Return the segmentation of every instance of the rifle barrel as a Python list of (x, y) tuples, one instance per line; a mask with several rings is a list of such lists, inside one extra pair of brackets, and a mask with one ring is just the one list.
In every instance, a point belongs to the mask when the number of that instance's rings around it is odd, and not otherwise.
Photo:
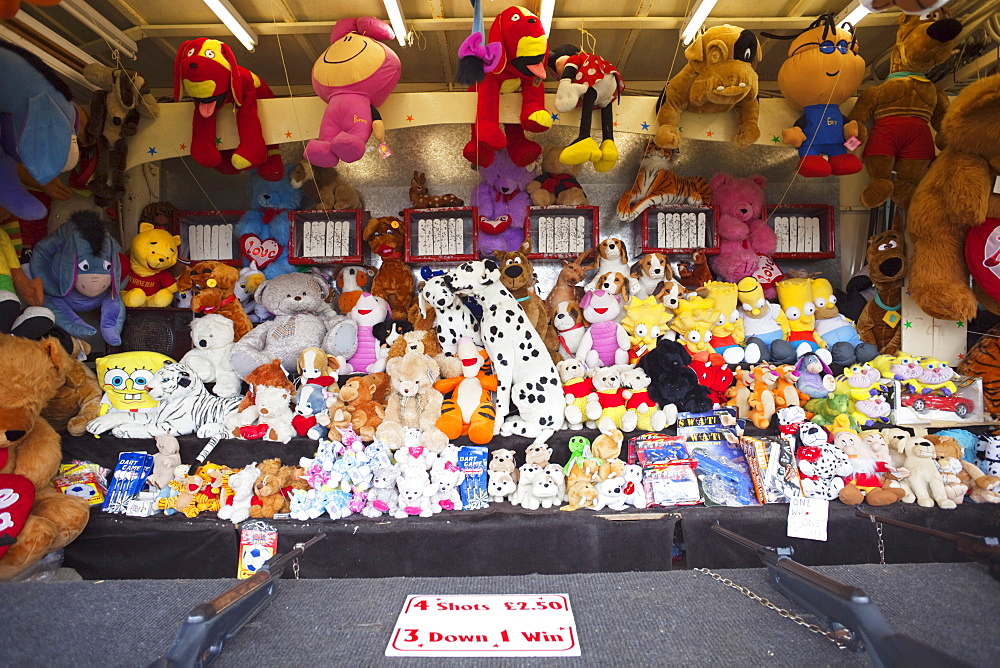
[(757, 543), (741, 535), (731, 531), (717, 524), (711, 527), (712, 530), (726, 538), (735, 542), (760, 554), (769, 553), (775, 554), (774, 549)]
[(855, 515), (861, 518), (870, 519), (874, 518), (874, 521), (919, 532), (953, 542), (957, 542), (958, 538), (957, 535), (897, 520), (877, 515), (869, 514), (856, 510)]

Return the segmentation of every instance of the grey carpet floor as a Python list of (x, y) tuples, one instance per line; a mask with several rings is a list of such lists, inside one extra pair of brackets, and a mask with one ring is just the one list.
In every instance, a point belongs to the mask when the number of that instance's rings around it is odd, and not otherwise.
[[(810, 666), (871, 665), (866, 656), (846, 652), (699, 572), (673, 572), (461, 578), (415, 578), (282, 581), (274, 602), (229, 644), (216, 666), (408, 665), (433, 667), (446, 661), (438, 658), (389, 659), (382, 655), (407, 594), (528, 593), (569, 593), (574, 608), (582, 652), (580, 659), (449, 659), (448, 665), (533, 665), (574, 661), (583, 665)], [(0, 640), (0, 666), (144, 666), (167, 650), (185, 614), (195, 603), (211, 598), (234, 583), (221, 580), (141, 581), (0, 584), (0, 617), (5, 638)], [(995, 665), (1000, 649), (996, 621), (1000, 616), (1000, 586), (977, 564), (914, 564), (885, 566), (861, 565), (818, 567), (820, 571), (866, 590), (895, 628), (977, 665)], [(769, 588), (763, 568), (720, 572), (780, 605), (789, 605)]]

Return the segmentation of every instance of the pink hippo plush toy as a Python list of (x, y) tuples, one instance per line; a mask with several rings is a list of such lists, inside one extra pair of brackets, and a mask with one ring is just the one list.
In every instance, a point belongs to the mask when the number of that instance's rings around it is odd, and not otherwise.
[(353, 373), (373, 373), (385, 371), (387, 351), (383, 350), (373, 332), (374, 326), (391, 318), (391, 310), (388, 303), (383, 298), (364, 292), (358, 299), (350, 313), (351, 319), (356, 323), (358, 331), (357, 336), (358, 346), (356, 352), (348, 361)]
[(711, 181), (714, 204), (719, 206), (719, 218), (718, 227), (720, 242), (720, 252), (713, 260), (712, 267), (719, 280), (734, 283), (745, 277), (756, 277), (764, 288), (765, 295), (772, 299), (776, 297), (775, 283), (783, 277), (771, 258), (776, 248), (777, 242), (775, 232), (767, 223), (763, 213), (765, 198), (764, 189), (766, 182), (764, 177), (735, 178), (727, 174), (717, 174)]
[(580, 303), (585, 321), (590, 323), (577, 350), (576, 358), (581, 361), (590, 369), (628, 363), (628, 351), (630, 347), (629, 334), (615, 319), (621, 311), (621, 304), (617, 296), (604, 290), (587, 291)]
[(373, 134), (379, 142), (384, 142), (384, 127), (376, 107), (382, 104), (393, 90), (401, 75), (401, 64), (397, 55), (392, 49), (376, 40), (391, 40), (395, 37), (392, 29), (380, 19), (367, 17), (345, 18), (337, 21), (331, 34), (331, 44), (315, 63), (312, 70), (312, 81), (315, 92), (327, 105), (319, 130), (318, 139), (308, 141), (305, 156), (309, 162), (318, 167), (334, 167), (340, 162), (355, 162), (364, 155), (368, 138)]

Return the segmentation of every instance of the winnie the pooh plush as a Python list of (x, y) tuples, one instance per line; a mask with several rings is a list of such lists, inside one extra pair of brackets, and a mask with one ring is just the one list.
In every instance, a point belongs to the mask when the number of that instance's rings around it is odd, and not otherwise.
[[(997, 242), (997, 229), (1000, 225), (1000, 196), (992, 192), (1000, 174), (1000, 77), (999, 73), (967, 85), (952, 102), (942, 121), (942, 130), (947, 146), (934, 161), (914, 193), (907, 215), (907, 229), (912, 245), (912, 259), (910, 266), (909, 292), (916, 304), (932, 317), (953, 321), (968, 321), (974, 317), (979, 303), (991, 311), (1000, 313), (1000, 246)], [(975, 287), (969, 288), (970, 273)]]
[[(871, 180), (859, 197), (864, 207), (877, 208), (890, 197), (902, 208), (908, 208), (914, 189), (935, 156), (935, 145), (929, 127), (940, 130), (940, 124), (949, 102), (947, 95), (925, 76), (926, 72), (947, 60), (963, 25), (949, 16), (944, 9), (922, 17), (902, 14), (891, 55), (890, 72), (885, 82), (862, 91), (849, 118), (862, 124), (874, 118), (874, 125), (862, 155)], [(895, 180), (889, 180), (895, 170)]]
[[(44, 406), (64, 384), (68, 357), (58, 342), (51, 338), (38, 342), (8, 335), (0, 335), (0, 358), (5, 382), (0, 390), (0, 507), (11, 507), (10, 514), (0, 513), (0, 531), (11, 533), (9, 529), (21, 528), (13, 545), (0, 548), (0, 580), (9, 579), (29, 567), (46, 554), (65, 546), (81, 533), (89, 519), (89, 506), (84, 499), (60, 494), (48, 483), (58, 470), (61, 459), (60, 437), (40, 415)], [(18, 499), (28, 515), (17, 516)]]
[(146, 222), (139, 222), (139, 232), (132, 240), (129, 250), (130, 265), (127, 282), (121, 293), (126, 307), (165, 307), (170, 305), (177, 290), (177, 281), (168, 270), (176, 264), (181, 238)]

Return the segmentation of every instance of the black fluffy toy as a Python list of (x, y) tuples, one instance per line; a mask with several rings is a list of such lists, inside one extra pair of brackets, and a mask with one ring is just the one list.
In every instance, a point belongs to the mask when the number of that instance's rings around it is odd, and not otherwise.
[(651, 384), (648, 389), (650, 398), (662, 407), (668, 404), (674, 404), (678, 411), (699, 412), (710, 411), (713, 407), (713, 403), (708, 397), (709, 389), (699, 384), (696, 373), (688, 367), (692, 360), (689, 352), (678, 342), (660, 338), (656, 347), (641, 358), (637, 365), (651, 377)]

